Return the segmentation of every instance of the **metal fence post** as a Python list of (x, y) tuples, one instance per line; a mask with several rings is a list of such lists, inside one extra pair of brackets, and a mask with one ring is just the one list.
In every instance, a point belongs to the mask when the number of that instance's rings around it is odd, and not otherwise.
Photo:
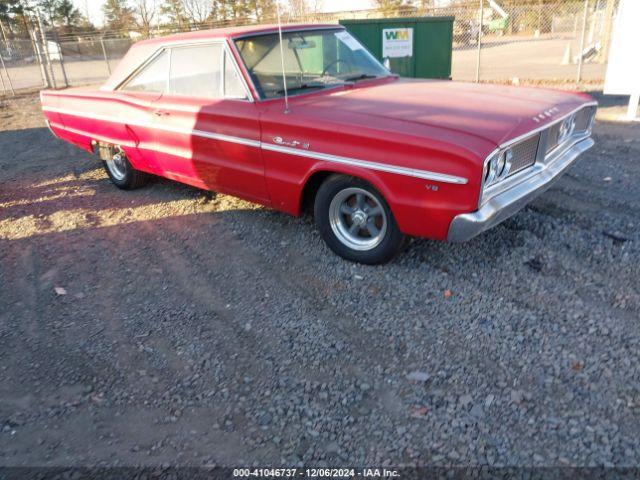
[(477, 38), (477, 54), (476, 75), (475, 82), (478, 83), (480, 82), (481, 54), (482, 32), (483, 28), (484, 6), (484, 0), (480, 0), (479, 26)]
[(629, 103), (626, 116), (628, 120), (635, 120), (637, 115), (638, 108), (640, 104), (640, 92), (631, 94)]
[[(12, 95), (15, 96), (15, 92), (9, 73), (7, 69), (3, 58), (1, 54), (0, 55), (0, 60), (2, 68), (7, 78)], [(3, 90), (7, 89), (6, 88), (4, 84), (4, 79), (2, 82), (3, 86)], [(0, 74), (0, 78), (2, 76), (1, 72)]]
[(109, 76), (112, 74), (112, 73), (106, 49), (103, 36), (102, 38), (101, 36), (100, 41), (101, 45), (105, 62), (106, 64)]
[(7, 48), (9, 48), (8, 41), (4, 26), (2, 21), (0, 18), (0, 32), (4, 41), (7, 46)]
[(39, 65), (43, 82), (43, 87), (47, 88), (51, 88), (51, 83), (48, 76), (43, 57), (37, 38), (37, 34), (33, 31), (29, 31), (32, 47)]
[(48, 68), (51, 82), (51, 86), (55, 89), (57, 88), (53, 66), (49, 53), (48, 45), (43, 23), (40, 14), (41, 13), (36, 9), (36, 15), (38, 23), (38, 27), (40, 31), (40, 34), (42, 42), (42, 46), (44, 49), (44, 55)]
[[(6, 85), (4, 79), (4, 75), (3, 77), (2, 72), (0, 72), (0, 83), (2, 87), (2, 93), (4, 97), (6, 90)], [(1, 55), (0, 57), (1, 59)]]
[(582, 26), (581, 38), (579, 51), (577, 73), (577, 77), (576, 82), (580, 83), (582, 79), (583, 57), (585, 45), (586, 30), (587, 22), (588, 10), (589, 0), (584, 0), (584, 12)]
[(59, 41), (59, 37), (57, 32), (55, 32), (54, 39), (57, 45), (59, 52), (59, 60), (62, 73), (65, 84), (65, 87), (68, 88), (69, 87), (69, 83), (65, 68), (64, 59), (61, 43)]
[(600, 61), (605, 64), (608, 60), (608, 56), (614, 17), (616, 0), (607, 0), (605, 11), (605, 30), (603, 36), (601, 53), (600, 54)]

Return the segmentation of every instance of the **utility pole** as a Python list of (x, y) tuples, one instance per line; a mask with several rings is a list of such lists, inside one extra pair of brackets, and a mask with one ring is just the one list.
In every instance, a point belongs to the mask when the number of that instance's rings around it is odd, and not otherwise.
[(582, 79), (583, 57), (584, 53), (587, 22), (588, 12), (589, 0), (584, 0), (584, 13), (583, 17), (581, 38), (579, 54), (578, 60), (577, 79), (577, 83), (580, 83)]
[(481, 54), (481, 48), (483, 24), (484, 10), (484, 0), (480, 0), (479, 26), (477, 38), (477, 56), (476, 75), (475, 82), (478, 83), (480, 82)]

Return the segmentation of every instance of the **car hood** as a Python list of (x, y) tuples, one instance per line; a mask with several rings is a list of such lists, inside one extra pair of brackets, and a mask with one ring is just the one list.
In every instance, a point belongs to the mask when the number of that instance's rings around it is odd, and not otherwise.
[(370, 126), (384, 125), (384, 120), (395, 120), (448, 129), (480, 137), (497, 145), (550, 123), (589, 101), (587, 95), (544, 89), (430, 80), (393, 79), (377, 83), (361, 84), (355, 87), (323, 94), (309, 96), (301, 102), (315, 109), (325, 109), (347, 117), (355, 115), (368, 119), (366, 123)]

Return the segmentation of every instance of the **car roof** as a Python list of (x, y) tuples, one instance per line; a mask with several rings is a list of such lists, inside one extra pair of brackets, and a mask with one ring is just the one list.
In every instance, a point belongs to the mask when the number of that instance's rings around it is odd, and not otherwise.
[[(256, 25), (252, 26), (234, 27), (197, 31), (182, 33), (140, 41), (135, 43), (120, 62), (108, 80), (99, 88), (104, 91), (114, 90), (133, 72), (149, 59), (152, 54), (167, 45), (201, 41), (240, 38), (244, 36), (274, 33), (278, 31), (278, 25)], [(342, 25), (334, 24), (290, 24), (281, 26), (284, 32), (320, 29), (343, 29)]]
[[(259, 25), (221, 28), (181, 33), (140, 41), (139, 44), (152, 45), (161, 45), (166, 43), (170, 43), (188, 41), (198, 41), (210, 39), (233, 38), (243, 37), (247, 35), (266, 34), (278, 32), (278, 25)], [(288, 24), (282, 26), (282, 32), (331, 28), (340, 29), (345, 28), (337, 24)]]

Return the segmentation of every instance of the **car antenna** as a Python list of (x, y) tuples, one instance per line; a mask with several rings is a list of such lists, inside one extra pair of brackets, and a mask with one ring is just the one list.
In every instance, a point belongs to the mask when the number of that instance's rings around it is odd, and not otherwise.
[(281, 61), (283, 84), (285, 104), (285, 108), (284, 113), (288, 114), (289, 112), (288, 91), (287, 87), (286, 76), (284, 62), (284, 54), (283, 43), (282, 30), (279, 1), (276, 0), (276, 4), (278, 25), (279, 41), (280, 45)]

